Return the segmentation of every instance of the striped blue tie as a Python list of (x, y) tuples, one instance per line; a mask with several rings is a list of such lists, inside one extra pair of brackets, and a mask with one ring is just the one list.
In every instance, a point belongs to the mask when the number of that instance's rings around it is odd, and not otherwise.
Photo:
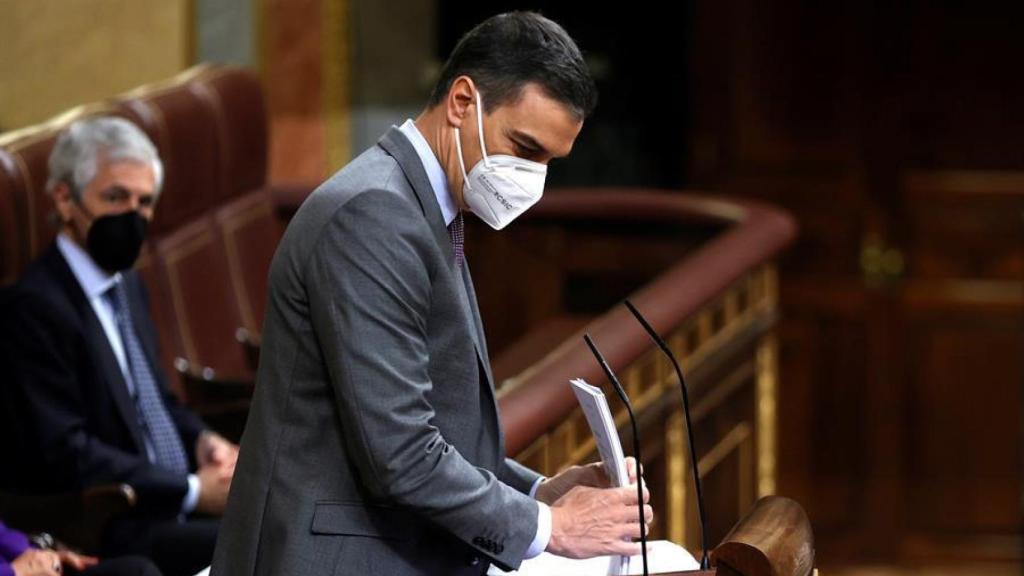
[(140, 423), (151, 444), (155, 464), (171, 471), (184, 474), (188, 472), (187, 458), (181, 438), (168, 412), (158, 389), (153, 373), (133, 325), (127, 294), (123, 282), (118, 280), (106, 293), (107, 299), (114, 311), (129, 367), (129, 389), (134, 391), (133, 395), (140, 418)]

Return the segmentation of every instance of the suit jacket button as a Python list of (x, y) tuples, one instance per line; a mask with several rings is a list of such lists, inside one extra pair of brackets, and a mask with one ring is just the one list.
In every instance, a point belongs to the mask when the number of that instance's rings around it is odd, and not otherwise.
[(467, 564), (471, 566), (475, 566), (479, 564), (480, 560), (479, 556), (474, 555), (470, 555), (467, 559)]

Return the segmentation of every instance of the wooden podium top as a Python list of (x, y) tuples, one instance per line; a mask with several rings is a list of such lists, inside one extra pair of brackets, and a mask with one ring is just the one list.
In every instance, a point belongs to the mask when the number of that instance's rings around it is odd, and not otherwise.
[(776, 496), (768, 496), (760, 499), (711, 553), (710, 560), (714, 568), (707, 570), (696, 570), (665, 572), (649, 572), (660, 576), (814, 576), (814, 544), (809, 520), (800, 505), (789, 499)]
[(666, 576), (696, 575), (701, 576), (719, 575), (726, 576), (810, 576), (814, 571), (814, 544), (810, 523), (803, 509), (794, 501), (776, 496), (769, 496), (759, 500), (752, 509), (733, 529), (711, 553), (711, 560), (717, 568), (704, 571), (690, 571), (662, 573)]

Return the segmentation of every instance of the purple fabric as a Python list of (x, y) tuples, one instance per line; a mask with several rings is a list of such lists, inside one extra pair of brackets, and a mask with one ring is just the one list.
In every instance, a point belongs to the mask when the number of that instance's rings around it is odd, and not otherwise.
[(8, 528), (0, 521), (0, 557), (9, 562), (14, 560), (29, 548), (30, 544), (26, 535), (18, 531)]
[(15, 559), (26, 551), (29, 547), (29, 542), (26, 536), (22, 533), (8, 528), (0, 521), (0, 576), (14, 576), (14, 572), (10, 565)]

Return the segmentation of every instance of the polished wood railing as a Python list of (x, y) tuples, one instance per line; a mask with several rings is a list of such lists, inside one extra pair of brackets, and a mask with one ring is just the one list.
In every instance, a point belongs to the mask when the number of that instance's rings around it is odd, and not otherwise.
[[(583, 332), (592, 334), (625, 386), (640, 420), (646, 481), (651, 486), (657, 518), (653, 534), (678, 542), (696, 553), (699, 543), (678, 381), (671, 366), (624, 307), (614, 304), (595, 314), (579, 314), (572, 304), (593, 286), (603, 299), (630, 297), (681, 360), (691, 394), (699, 466), (709, 510), (709, 543), (718, 543), (760, 496), (775, 493), (775, 444), (778, 343), (771, 329), (779, 315), (775, 259), (796, 233), (792, 218), (772, 206), (751, 201), (675, 192), (576, 189), (552, 191), (514, 227), (502, 232), (503, 243), (483, 235), (472, 258), (480, 302), (489, 301), (489, 291), (502, 291), (509, 300), (509, 282), (549, 303), (546, 310), (574, 320), (558, 323), (534, 322), (513, 338), (500, 334), (494, 362), (507, 449), (524, 463), (546, 474), (596, 458), (594, 442), (567, 381), (578, 376), (605, 387), (626, 447), (630, 445), (627, 418), (582, 339)], [(499, 269), (486, 263), (491, 262), (536, 262), (536, 270), (508, 270), (501, 281), (487, 277)], [(538, 270), (540, 279), (521, 278), (511, 283), (507, 274), (531, 275)], [(500, 327), (513, 322), (490, 310)], [(623, 242), (630, 243), (636, 251), (615, 251)], [(625, 286), (621, 295), (600, 285)], [(520, 369), (510, 368), (506, 356), (513, 356)], [(636, 279), (640, 270), (650, 274), (646, 279)], [(520, 308), (507, 313), (523, 315)]]

